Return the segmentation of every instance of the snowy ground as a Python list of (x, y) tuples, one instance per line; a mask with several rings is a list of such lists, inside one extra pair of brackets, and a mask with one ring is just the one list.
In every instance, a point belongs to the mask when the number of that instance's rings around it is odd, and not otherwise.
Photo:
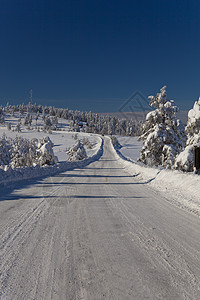
[[(26, 128), (28, 127), (23, 125), (23, 120), (26, 114), (20, 115), (16, 113), (14, 117), (9, 114), (5, 116), (5, 123), (10, 122), (13, 129), (14, 129), (20, 116), (22, 120), (21, 132), (12, 131), (14, 130), (9, 131), (6, 126), (0, 125), (0, 137), (5, 133), (9, 137), (14, 138), (17, 136), (21, 136), (28, 139), (36, 138), (39, 140), (45, 137), (45, 136), (49, 136), (54, 144), (54, 153), (58, 158), (60, 162), (67, 160), (68, 156), (65, 150), (71, 148), (75, 144), (76, 140), (74, 139), (75, 133), (73, 132), (69, 132), (69, 125), (71, 121), (59, 118), (58, 121), (58, 131), (54, 131), (50, 134), (41, 130), (43, 123), (41, 115), (37, 121), (34, 118), (34, 113), (33, 118), (31, 130)], [(86, 152), (88, 156), (92, 156), (95, 153), (97, 144), (98, 144), (98, 140), (96, 136), (91, 134), (83, 133), (76, 133), (78, 139), (82, 140), (84, 137), (89, 139), (90, 143), (94, 146), (91, 150), (86, 147)], [(40, 132), (36, 128), (36, 126), (40, 128)]]
[(142, 183), (140, 177), (131, 175), (126, 172), (126, 168), (115, 155), (108, 138), (104, 136), (104, 153), (100, 159), (83, 168), (72, 170), (55, 175), (24, 182), (1, 191), (0, 198), (0, 300), (42, 300), (91, 299), (100, 300), (104, 299), (114, 300), (118, 299), (137, 300), (151, 299), (156, 300), (190, 300), (199, 299), (200, 283), (200, 218), (171, 204), (168, 200), (168, 194), (163, 196), (147, 185)]
[[(54, 131), (50, 134), (43, 132), (44, 131), (39, 132), (35, 130), (31, 130), (31, 131), (25, 129), (18, 133), (6, 130), (5, 127), (0, 127), (0, 137), (4, 133), (9, 137), (15, 138), (17, 136), (21, 136), (28, 139), (36, 138), (40, 140), (46, 136), (49, 136), (51, 140), (54, 144), (53, 151), (54, 149), (54, 154), (57, 156), (59, 161), (66, 161), (68, 157), (67, 152), (66, 154), (66, 149), (70, 148), (74, 145), (76, 141), (74, 138), (75, 133), (71, 132), (61, 131)], [(78, 133), (77, 135), (78, 139), (82, 140), (84, 137), (89, 139), (89, 140), (94, 147), (91, 150), (86, 147), (86, 151), (88, 156), (92, 156), (93, 154), (96, 150), (96, 146), (98, 142), (96, 136), (91, 134), (83, 133)]]
[[(122, 148), (118, 150), (118, 155), (114, 152), (122, 165), (128, 172), (137, 176), (138, 180), (145, 182), (169, 197), (175, 204), (184, 208), (188, 209), (196, 214), (200, 215), (200, 190), (199, 192), (200, 176), (189, 173), (184, 173), (177, 171), (173, 171), (146, 167), (136, 161), (138, 160), (140, 154), (140, 150), (142, 146), (142, 142), (138, 142), (138, 137), (118, 137), (118, 139), (122, 147)], [(6, 126), (0, 126), (0, 137), (4, 133), (8, 136), (13, 138), (17, 135), (30, 139), (34, 137), (40, 139), (48, 135), (54, 143), (54, 152), (60, 163), (65, 163), (68, 157), (66, 150), (73, 146), (75, 142), (74, 136), (75, 132), (69, 132), (70, 125), (70, 121), (62, 119), (59, 119), (58, 127), (59, 131), (54, 131), (50, 134), (43, 132), (41, 129), (43, 122), (40, 114), (37, 124), (33, 114), (32, 130), (23, 125), (22, 126), (22, 132), (8, 131)], [(91, 149), (86, 148), (87, 155), (95, 159), (99, 157), (100, 152), (98, 152), (101, 146), (101, 141), (98, 136), (84, 133), (78, 133), (77, 136), (79, 140), (86, 136), (94, 147)], [(8, 114), (5, 118), (5, 122), (10, 122), (13, 128), (16, 126), (19, 115), (12, 116)], [(39, 168), (35, 174), (32, 170), (27, 175), (29, 179), (32, 175), (38, 177), (40, 173)], [(1, 177), (5, 175), (2, 173), (0, 176), (0, 180), (5, 182), (8, 179)], [(63, 168), (69, 168), (74, 163), (68, 163), (68, 165), (63, 165)], [(55, 172), (55, 167), (51, 168), (45, 168), (50, 171)], [(11, 175), (7, 174), (11, 181), (12, 176), (17, 177), (16, 174)], [(40, 127), (40, 131), (36, 130), (36, 125)], [(20, 175), (25, 171), (22, 169)], [(22, 124), (23, 122), (24, 115), (22, 118)], [(46, 174), (47, 171), (43, 172)]]
[(140, 151), (143, 143), (138, 141), (138, 137), (132, 137), (122, 136), (124, 137), (118, 136), (120, 137), (117, 137), (120, 144), (121, 144), (122, 148), (120, 149), (119, 150), (122, 155), (127, 158), (135, 162), (136, 162), (140, 155)]
[(163, 194), (169, 201), (182, 208), (191, 211), (200, 217), (200, 176), (192, 173), (184, 173), (180, 171), (160, 169), (147, 167), (137, 162), (142, 143), (137, 141), (137, 137), (118, 137), (119, 142), (122, 146), (122, 148), (118, 150), (118, 154), (114, 151), (115, 156), (121, 163), (124, 168), (131, 174), (137, 176), (138, 180), (147, 183), (147, 184)]
[[(20, 136), (29, 139), (36, 138), (39, 140), (47, 136), (48, 136), (54, 144), (53, 150), (55, 155), (58, 157), (58, 164), (51, 166), (41, 166), (20, 168), (10, 169), (8, 171), (0, 170), (0, 183), (5, 183), (10, 182), (18, 180), (22, 180), (39, 177), (41, 176), (52, 175), (58, 172), (65, 171), (72, 168), (84, 166), (96, 159), (101, 155), (102, 149), (102, 139), (98, 135), (86, 133), (79, 132), (77, 133), (69, 131), (69, 127), (70, 121), (62, 119), (58, 119), (58, 130), (50, 133), (42, 131), (42, 126), (43, 122), (41, 117), (41, 115), (37, 121), (37, 129), (36, 126), (36, 120), (34, 120), (34, 114), (32, 125), (29, 129), (23, 125), (23, 118), (25, 117), (25, 113), (22, 118), (21, 132), (14, 131), (16, 125), (20, 116), (16, 113), (14, 117), (9, 114), (5, 116), (5, 120), (6, 124), (10, 122), (13, 130), (8, 130), (6, 125), (0, 125), (0, 138), (4, 133), (8, 137), (15, 138), (16, 136)], [(88, 139), (92, 147), (91, 148), (86, 145), (85, 146), (86, 153), (88, 158), (81, 161), (67, 161), (68, 157), (66, 150), (68, 150), (76, 143), (77, 139), (83, 141), (83, 139)]]
[[(6, 172), (0, 170), (0, 182), (5, 184), (4, 188), (1, 184), (0, 208), (0, 299), (10, 300), (33, 299), (147, 299), (199, 299), (200, 281), (200, 255), (199, 251), (200, 239), (199, 234), (200, 218), (200, 193), (199, 189), (200, 177), (197, 175), (146, 167), (137, 162), (142, 144), (137, 141), (137, 137), (117, 137), (122, 147), (116, 153), (108, 137), (104, 137), (104, 146), (100, 136), (82, 133), (78, 133), (79, 140), (86, 136), (95, 146), (92, 150), (85, 148), (90, 158), (79, 162), (66, 162), (67, 157), (65, 150), (75, 144), (74, 133), (68, 131), (69, 122), (63, 120), (60, 130), (48, 134), (34, 129), (29, 131), (22, 125), (22, 132), (7, 131), (6, 127), (0, 127), (0, 135), (4, 132), (11, 137), (18, 135), (28, 138), (41, 138), (48, 135), (55, 145), (54, 150), (59, 159), (59, 163), (51, 166), (15, 169)], [(14, 127), (18, 119), (12, 118)], [(16, 179), (24, 181), (13, 183)]]

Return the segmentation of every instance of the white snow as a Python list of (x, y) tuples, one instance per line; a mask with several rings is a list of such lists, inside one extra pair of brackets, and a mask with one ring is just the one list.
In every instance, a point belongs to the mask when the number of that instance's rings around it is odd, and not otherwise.
[(178, 109), (173, 100), (167, 100), (166, 87), (165, 85), (156, 96), (149, 96), (150, 100), (150, 106), (155, 107), (155, 111), (148, 113), (146, 117), (146, 121), (143, 126), (142, 134), (140, 135), (139, 139), (143, 141), (143, 146), (141, 150), (140, 161), (149, 166), (161, 166), (169, 169), (173, 168), (176, 156), (182, 151), (185, 145), (186, 137), (184, 126), (182, 125), (181, 121), (177, 119), (176, 114)]
[(196, 120), (199, 119), (200, 119), (200, 96), (197, 102), (196, 100), (193, 107), (193, 109), (191, 109), (188, 113), (188, 123), (191, 124), (196, 123)]
[(10, 168), (9, 167), (7, 171), (0, 169), (0, 184), (5, 184), (9, 182), (12, 182), (22, 180), (45, 176), (50, 176), (57, 173), (66, 171), (75, 168), (81, 168), (85, 166), (93, 161), (97, 160), (102, 154), (103, 152), (103, 140), (99, 137), (97, 136), (95, 137), (97, 141), (96, 146), (93, 150), (92, 155), (87, 158), (80, 161), (61, 161), (56, 164), (48, 166), (42, 166), (42, 167), (38, 165), (34, 167), (17, 168), (15, 169)]
[[(8, 130), (6, 125), (0, 125), (0, 137), (2, 137), (4, 133), (8, 137), (13, 139), (17, 137), (22, 137), (30, 140), (34, 138), (39, 140), (43, 140), (47, 135), (54, 144), (53, 153), (48, 141), (43, 145), (41, 145), (40, 149), (42, 160), (41, 165), (45, 164), (47, 154), (53, 157), (57, 157), (59, 162), (54, 165), (48, 166), (41, 166), (13, 168), (13, 169), (8, 166), (4, 168), (0, 169), (0, 183), (5, 183), (10, 182), (54, 174), (58, 172), (65, 171), (69, 169), (82, 167), (83, 166), (98, 158), (101, 155), (103, 142), (101, 138), (97, 135), (93, 134), (78, 132), (80, 133), (69, 132), (69, 121), (67, 120), (59, 119), (59, 123), (60, 131), (54, 131), (50, 134), (43, 131), (38, 131), (33, 125), (30, 130), (22, 124), (21, 127), (21, 131), (17, 132), (12, 130)], [(83, 141), (86, 145), (85, 146), (86, 154), (85, 158), (81, 161), (68, 161), (69, 156), (66, 151), (73, 147), (77, 140)], [(18, 122), (18, 116), (14, 117), (6, 114), (5, 118), (6, 122), (10, 122), (13, 129)], [(37, 124), (41, 125), (43, 123), (40, 116), (37, 121)]]
[[(0, 126), (0, 138), (4, 133), (9, 137), (14, 138), (17, 136), (21, 136), (28, 139), (36, 138), (39, 140), (45, 137), (45, 136), (49, 136), (51, 140), (54, 144), (53, 148), (55, 156), (57, 156), (59, 161), (66, 161), (68, 158), (68, 154), (66, 153), (66, 149), (68, 149), (72, 147), (75, 143), (76, 142), (73, 136), (74, 136), (74, 132), (60, 131), (53, 131), (51, 135), (42, 131), (38, 132), (39, 131), (33, 130), (23, 129), (22, 132), (18, 132), (8, 131), (6, 127), (5, 127)], [(90, 142), (94, 145), (94, 148), (90, 149), (89, 150), (86, 146), (86, 152), (88, 156), (92, 156), (94, 152), (95, 154), (97, 143), (98, 145), (98, 140), (97, 135), (93, 134), (81, 133), (77, 133), (78, 139), (83, 139), (84, 137), (88, 138)]]
[(149, 167), (137, 162), (137, 158), (139, 157), (139, 151), (141, 147), (141, 142), (138, 142), (136, 137), (118, 137), (119, 142), (123, 147), (119, 150), (116, 151), (111, 143), (112, 150), (115, 157), (122, 165), (123, 168), (130, 174), (136, 177), (141, 183), (145, 183), (153, 188), (157, 191), (161, 192), (165, 196), (166, 200), (192, 212), (200, 216), (200, 176), (193, 173), (185, 173), (180, 171), (174, 170), (168, 170), (160, 168), (153, 167)]
[[(6, 184), (8, 182), (43, 176), (52, 175), (58, 172), (65, 171), (74, 168), (80, 168), (99, 158), (103, 150), (103, 141), (100, 136), (93, 134), (78, 132), (80, 133), (69, 132), (69, 121), (59, 119), (59, 123), (60, 131), (52, 131), (52, 134), (48, 134), (47, 132), (39, 131), (33, 127), (29, 129), (23, 125), (21, 127), (21, 132), (17, 132), (7, 129), (7, 126), (0, 125), (0, 137), (4, 133), (9, 137), (14, 138), (20, 136), (28, 139), (37, 138), (39, 141), (48, 135), (55, 146), (53, 148), (54, 155), (58, 157), (58, 164), (47, 166), (40, 166), (20, 168), (7, 168), (7, 172), (0, 168), (0, 183)], [(166, 199), (184, 208), (186, 208), (194, 212), (200, 216), (200, 176), (190, 173), (190, 174), (179, 171), (162, 169), (163, 168), (149, 167), (145, 166), (137, 161), (140, 156), (140, 151), (142, 147), (142, 142), (138, 142), (138, 137), (120, 136), (116, 136), (122, 148), (118, 147), (117, 151), (111, 146), (114, 154), (116, 158), (128, 172), (137, 178), (137, 180), (150, 186), (166, 195)], [(68, 161), (69, 157), (66, 150), (68, 150), (74, 146), (77, 139), (82, 141), (86, 150), (87, 158), (80, 161)], [(18, 117), (12, 117), (6, 114), (5, 118), (6, 122), (10, 121), (12, 128), (17, 125)], [(40, 148), (45, 153), (47, 145)], [(40, 124), (42, 118), (39, 118), (36, 124)], [(34, 118), (32, 123), (35, 122)]]
[(122, 136), (124, 137), (117, 136), (117, 138), (119, 142), (122, 147), (123, 148), (118, 149), (118, 150), (122, 155), (123, 156), (132, 161), (137, 162), (140, 156), (140, 151), (142, 147), (143, 144), (142, 141), (138, 141), (138, 137), (132, 137)]
[(77, 140), (75, 144), (71, 149), (67, 151), (67, 153), (69, 156), (68, 160), (70, 161), (74, 161), (86, 159), (87, 157), (87, 156), (84, 145), (83, 144), (80, 140)]
[(186, 146), (180, 154), (176, 157), (175, 164), (175, 168), (183, 171), (192, 172), (194, 169), (194, 151), (195, 147), (200, 147), (200, 97), (199, 100), (194, 103), (193, 109), (191, 109), (188, 113), (188, 119), (186, 128), (187, 136)]

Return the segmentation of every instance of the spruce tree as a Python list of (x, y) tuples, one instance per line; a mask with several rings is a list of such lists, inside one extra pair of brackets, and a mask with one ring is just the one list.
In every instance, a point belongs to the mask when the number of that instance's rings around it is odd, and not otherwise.
[(155, 110), (148, 113), (146, 117), (146, 121), (143, 126), (142, 133), (138, 139), (143, 141), (143, 145), (140, 156), (140, 161), (147, 165), (154, 166), (162, 166), (166, 168), (171, 168), (174, 163), (176, 155), (181, 151), (185, 144), (186, 137), (184, 128), (180, 120), (176, 119), (176, 113), (178, 109), (173, 100), (167, 100), (166, 87), (165, 85), (156, 96), (149, 96), (150, 102), (150, 107), (155, 107)]
[(194, 148), (196, 147), (200, 147), (200, 96), (197, 102), (196, 100), (193, 107), (188, 113), (188, 119), (186, 129), (186, 131), (188, 135), (185, 149), (180, 153), (176, 159), (175, 164), (175, 168), (183, 171), (187, 171), (190, 172), (194, 170)]

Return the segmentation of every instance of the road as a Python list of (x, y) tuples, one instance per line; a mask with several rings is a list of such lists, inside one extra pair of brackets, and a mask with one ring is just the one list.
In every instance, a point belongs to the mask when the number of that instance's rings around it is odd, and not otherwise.
[(104, 153), (100, 160), (93, 163), (82, 169), (73, 170), (51, 177), (30, 181), (17, 186), (11, 186), (1, 192), (0, 203), (0, 300), (19, 300), (55, 300), (113, 299), (117, 300), (132, 299), (170, 299), (200, 299), (200, 219), (196, 216), (173, 205), (159, 194), (145, 185), (137, 181), (137, 177), (130, 176), (114, 158), (108, 141), (105, 137)]

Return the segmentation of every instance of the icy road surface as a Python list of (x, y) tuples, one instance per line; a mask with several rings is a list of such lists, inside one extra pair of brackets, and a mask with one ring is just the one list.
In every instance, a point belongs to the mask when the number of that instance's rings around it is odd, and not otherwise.
[(120, 164), (114, 160), (108, 140), (105, 137), (104, 154), (102, 158), (83, 169), (74, 170), (41, 180), (29, 182), (17, 187), (1, 191), (0, 216), (0, 300), (16, 300), (44, 300), (110, 299), (119, 300), (156, 299), (200, 299), (200, 218), (188, 212), (175, 207), (144, 184), (137, 182), (137, 177), (132, 177), (122, 169)]

